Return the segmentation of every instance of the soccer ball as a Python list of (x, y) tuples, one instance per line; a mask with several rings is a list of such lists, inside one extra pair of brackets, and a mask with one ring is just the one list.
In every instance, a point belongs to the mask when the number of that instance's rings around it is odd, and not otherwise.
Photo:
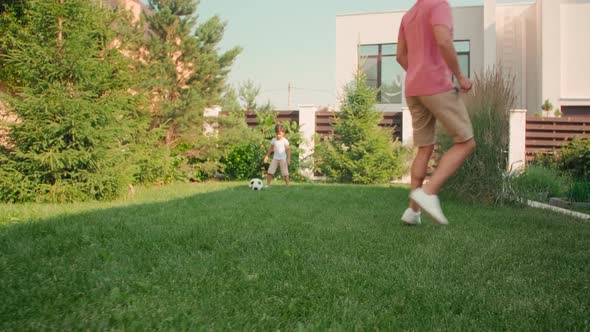
[(263, 189), (263, 183), (261, 179), (255, 178), (251, 180), (250, 180), (248, 185), (250, 189), (255, 191), (259, 191)]

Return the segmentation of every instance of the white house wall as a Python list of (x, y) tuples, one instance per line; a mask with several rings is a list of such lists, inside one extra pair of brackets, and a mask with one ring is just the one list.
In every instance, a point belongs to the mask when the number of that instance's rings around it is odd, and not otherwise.
[[(560, 12), (561, 26), (560, 36), (561, 44), (559, 48), (561, 51), (561, 84), (561, 104), (590, 105), (590, 1), (586, 1), (584, 5), (581, 1), (577, 3), (567, 3), (561, 4)], [(580, 38), (581, 34), (583, 37), (582, 41)]]
[(534, 4), (528, 7), (524, 16), (526, 31), (524, 46), (525, 44), (525, 67), (524, 65), (525, 75), (524, 79), (525, 85), (525, 103), (523, 107), (533, 113), (537, 110), (540, 110), (541, 102), (540, 87), (541, 75), (540, 71), (541, 59), (539, 55), (540, 47), (540, 38), (537, 33), (538, 29), (537, 8)]
[(483, 37), (484, 33), (483, 18), (484, 13), (482, 5), (475, 7), (463, 7), (453, 8), (454, 30), (454, 40), (470, 40), (470, 77), (473, 78), (476, 73), (481, 72), (484, 66), (484, 42)]
[(560, 6), (560, 0), (551, 0), (547, 1), (541, 1), (541, 20), (542, 34), (541, 51), (542, 63), (541, 68), (542, 76), (541, 81), (542, 87), (541, 96), (542, 100), (549, 99), (552, 103), (557, 104), (560, 98), (561, 70), (561, 58), (560, 27), (561, 23)]
[[(341, 15), (336, 17), (336, 83), (339, 100), (342, 92), (344, 87), (354, 79), (354, 74), (357, 69), (358, 49), (358, 44), (374, 44), (393, 43), (397, 42), (398, 33), (400, 25), (404, 12), (383, 12), (385, 13)], [(338, 100), (337, 104), (339, 109), (340, 102)]]
[(498, 63), (509, 73), (515, 76), (515, 91), (517, 95), (515, 108), (526, 109), (536, 109), (540, 106), (537, 101), (539, 99), (537, 95), (537, 69), (540, 62), (537, 58), (536, 21), (536, 14), (535, 7), (528, 4), (515, 4), (511, 5), (498, 5), (496, 8), (496, 23), (497, 57)]

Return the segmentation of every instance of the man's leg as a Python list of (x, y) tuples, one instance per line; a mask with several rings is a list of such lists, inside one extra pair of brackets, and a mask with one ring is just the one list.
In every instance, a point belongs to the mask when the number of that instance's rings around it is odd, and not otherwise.
[[(417, 154), (412, 164), (411, 171), (411, 191), (422, 187), (427, 171), (428, 163), (432, 155), (434, 149), (434, 145), (428, 145), (419, 147)], [(418, 212), (421, 208), (412, 200), (410, 200), (409, 206), (413, 211)]]
[(475, 147), (475, 142), (473, 138), (473, 131), (470, 119), (464, 104), (459, 94), (453, 90), (452, 91), (431, 96), (420, 97), (420, 100), (427, 109), (429, 109), (436, 118), (446, 129), (453, 138), (455, 145), (443, 155), (428, 184), (421, 188), (412, 191), (411, 198), (438, 223), (446, 225), (448, 221), (443, 212), (437, 195), (446, 180), (459, 169), (466, 159), (473, 151)]
[(448, 150), (444, 153), (439, 162), (427, 185), (423, 189), (426, 194), (438, 194), (447, 179), (455, 173), (474, 150), (476, 145), (473, 135), (472, 125), (467, 111), (459, 93), (453, 91), (449, 92), (420, 98), (424, 105), (429, 108), (437, 119), (446, 129), (453, 138), (455, 144)]
[(443, 154), (436, 168), (427, 185), (423, 189), (425, 193), (430, 195), (435, 194), (436, 196), (448, 178), (454, 174), (463, 164), (465, 160), (469, 157), (476, 147), (475, 140), (472, 138), (467, 141), (462, 143), (457, 143)]
[[(419, 98), (415, 97), (407, 97), (406, 99), (411, 112), (413, 131), (413, 138), (415, 146), (418, 146), (418, 150), (413, 162), (411, 170), (411, 188), (412, 192), (422, 187), (427, 171), (428, 164), (434, 148), (435, 136), (435, 128), (436, 120), (431, 112), (421, 103)], [(409, 207), (403, 214), (401, 218), (402, 222), (408, 225), (417, 225), (421, 224), (420, 206), (414, 200), (410, 199), (409, 203)]]

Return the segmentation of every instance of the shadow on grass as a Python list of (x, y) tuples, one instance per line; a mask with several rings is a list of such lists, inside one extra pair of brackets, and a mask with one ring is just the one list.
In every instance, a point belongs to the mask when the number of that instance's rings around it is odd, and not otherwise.
[[(38, 221), (0, 226), (0, 299), (0, 330), (27, 329), (85, 330), (90, 329), (282, 329), (373, 328), (428, 329), (438, 328), (465, 329), (476, 326), (491, 329), (580, 328), (586, 326), (590, 294), (588, 289), (590, 252), (587, 242), (590, 226), (572, 221), (556, 222), (557, 215), (530, 210), (468, 206), (455, 201), (444, 205), (453, 225), (448, 228), (436, 227), (426, 220), (421, 227), (402, 227), (398, 220), (406, 206), (408, 190), (400, 187), (317, 185), (276, 186), (262, 192), (252, 192), (245, 186), (231, 186), (165, 201), (154, 201), (51, 217)], [(558, 282), (560, 290), (551, 285)]]

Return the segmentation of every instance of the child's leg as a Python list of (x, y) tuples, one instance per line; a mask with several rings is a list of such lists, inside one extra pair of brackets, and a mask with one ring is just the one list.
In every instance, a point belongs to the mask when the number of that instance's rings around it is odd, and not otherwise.
[(281, 160), (280, 163), (281, 174), (283, 177), (287, 186), (289, 185), (289, 178), (288, 165), (286, 160)]
[(278, 165), (278, 161), (274, 159), (271, 162), (269, 167), (267, 171), (267, 186), (270, 186), (273, 176), (276, 170)]
[(267, 185), (270, 186), (272, 180), (273, 174), (267, 173)]

